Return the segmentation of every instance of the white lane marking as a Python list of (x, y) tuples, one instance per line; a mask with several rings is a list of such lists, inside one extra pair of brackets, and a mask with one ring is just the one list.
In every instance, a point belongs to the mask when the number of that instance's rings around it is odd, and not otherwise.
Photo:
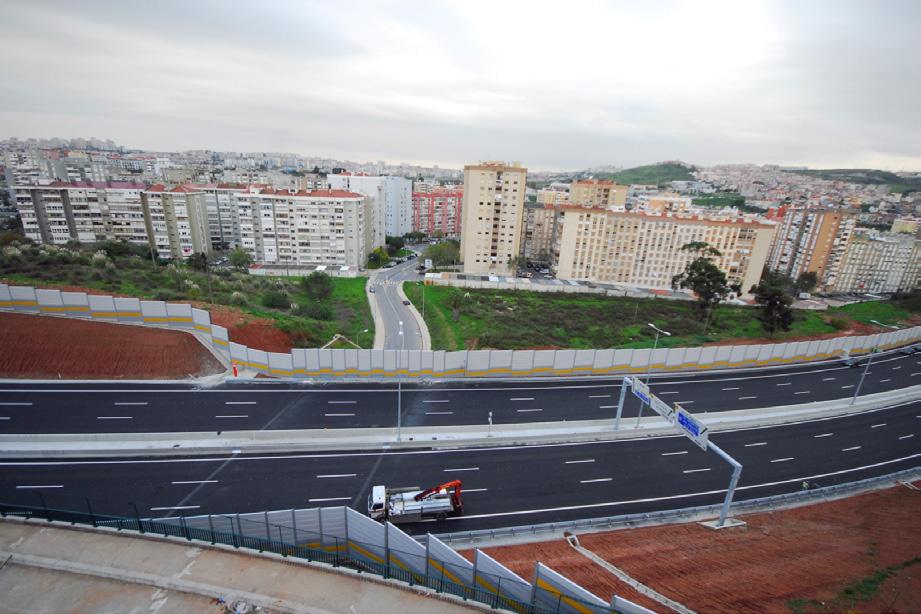
[(709, 471), (712, 469), (710, 468), (703, 468), (699, 469), (695, 469), (685, 470), (682, 472), (685, 474), (700, 472), (704, 472)]
[(744, 400), (755, 399), (758, 397), (756, 396), (741, 396), (743, 397), (739, 397), (738, 400)]
[(741, 388), (737, 387), (729, 387), (725, 388), (722, 388), (723, 391), (739, 390)]
[(910, 376), (916, 376), (921, 375), (921, 372), (914, 372), (916, 373), (911, 373)]
[(96, 419), (99, 420), (114, 420), (133, 419), (133, 417), (129, 416), (97, 416)]
[(656, 392), (656, 394), (660, 396), (665, 395), (672, 395), (681, 393), (678, 391), (662, 391), (660, 392)]
[(612, 409), (617, 407), (614, 405), (603, 405), (598, 407), (600, 408), (598, 409)]
[(902, 440), (912, 438), (914, 437), (914, 434), (910, 434), (908, 435), (901, 436), (897, 439)]
[(31, 489), (52, 488), (63, 488), (63, 485), (17, 485), (15, 489)]
[(174, 506), (152, 507), (151, 506), (150, 511), (156, 511), (179, 510), (194, 509), (198, 509), (201, 507), (197, 505), (189, 505), (187, 506)]
[[(613, 507), (678, 499), (685, 499), (725, 493), (726, 488), (706, 491), (687, 493), (657, 497), (586, 504), (534, 509), (507, 511), (486, 514), (466, 515), (459, 517), (449, 517), (449, 519), (459, 519), (484, 518), (502, 516), (515, 516), (542, 513), (577, 510), (596, 508)], [(778, 481), (738, 486), (736, 491), (745, 491), (760, 488), (772, 487), (785, 484), (796, 484), (806, 479), (815, 480), (823, 478), (837, 476), (921, 458), (921, 453), (884, 461), (869, 465), (812, 475), (806, 475)]]
[(695, 404), (694, 403), (694, 401), (678, 401), (677, 403), (681, 405)]
[(325, 413), (324, 416), (327, 417), (351, 417), (355, 416), (355, 413)]
[(338, 501), (350, 501), (353, 497), (333, 497), (329, 498), (313, 498), (308, 500), (309, 503), (325, 502)]
[(784, 383), (777, 383), (776, 386), (792, 386), (792, 382), (786, 382)]
[(752, 447), (763, 446), (767, 445), (767, 442), (759, 442), (755, 443), (745, 444), (744, 447)]
[(225, 401), (226, 406), (227, 405), (254, 405), (258, 402), (254, 401)]
[(443, 469), (444, 472), (451, 472), (474, 471), (478, 471), (480, 467), (469, 467), (465, 468), (453, 468)]
[(826, 377), (828, 378), (823, 378), (822, 381), (834, 381), (837, 379), (834, 377)]
[(882, 383), (890, 382), (892, 380), (887, 378), (888, 379), (882, 379), (881, 378), (880, 383)]
[(426, 415), (451, 415), (455, 412), (449, 411), (432, 411), (428, 412), (425, 412)]
[(797, 395), (806, 394), (810, 394), (811, 391), (807, 391), (809, 390), (805, 391), (797, 391), (793, 393)]
[(843, 389), (849, 389), (854, 387), (854, 385), (846, 385), (841, 387)]
[(661, 453), (662, 456), (679, 455), (683, 455), (688, 453), (686, 450), (684, 451), (671, 452), (665, 453)]
[(886, 423), (879, 423), (877, 424), (871, 425), (870, 429), (871, 428), (876, 428), (886, 426)]
[(608, 477), (610, 478), (603, 478), (584, 480), (580, 480), (581, 485), (582, 484), (590, 483), (607, 482), (612, 481), (613, 478)]
[(540, 408), (533, 408), (531, 409), (520, 409), (516, 410), (517, 413), (538, 412), (540, 412), (544, 410)]
[(246, 415), (216, 415), (215, 418), (219, 418), (223, 419), (228, 418), (247, 418), (250, 416)]
[(115, 407), (116, 406), (144, 406), (148, 405), (148, 402), (114, 402)]
[(826, 433), (822, 434), (814, 435), (814, 438), (821, 438), (831, 436), (834, 434), (832, 433)]
[(12, 418), (5, 416), (0, 416), (0, 420), (9, 420)]
[(217, 483), (220, 481), (216, 480), (191, 480), (189, 481), (172, 481), (171, 484), (175, 485), (194, 484), (198, 484)]
[(518, 397), (514, 398), (510, 398), (510, 401), (532, 401), (535, 399), (532, 397)]
[(792, 460), (794, 460), (794, 457), (786, 457), (784, 458), (774, 459), (769, 462), (773, 463), (786, 462)]
[(588, 399), (589, 398), (609, 398), (612, 396), (609, 394), (605, 394), (607, 395), (589, 395)]
[(594, 463), (596, 459), (585, 459), (581, 460), (577, 460), (565, 461), (565, 464), (573, 464), (590, 463)]
[(894, 366), (893, 365), (892, 370), (898, 370), (902, 368), (901, 366)]
[(437, 400), (433, 399), (431, 400), (423, 400), (423, 403), (449, 403), (450, 401), (451, 400), (443, 399), (439, 399)]
[(316, 478), (321, 479), (335, 478), (339, 478), (356, 477), (357, 474), (353, 473), (351, 474), (325, 474), (317, 475)]
[(31, 402), (0, 402), (0, 406), (31, 406), (34, 404)]
[(476, 488), (472, 489), (463, 489), (464, 494), (470, 493), (473, 492), (486, 492), (489, 490), (486, 488)]
[(358, 402), (354, 400), (353, 400), (331, 400), (326, 402), (329, 404), (354, 404)]
[(843, 451), (852, 451), (861, 449), (862, 446), (855, 446), (847, 448), (841, 450)]

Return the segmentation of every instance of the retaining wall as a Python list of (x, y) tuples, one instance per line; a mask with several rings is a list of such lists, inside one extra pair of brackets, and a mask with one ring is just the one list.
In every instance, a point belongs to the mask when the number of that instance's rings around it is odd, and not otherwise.
[(590, 375), (617, 375), (634, 373), (685, 371), (740, 367), (760, 367), (835, 358), (846, 352), (855, 355), (868, 353), (875, 347), (887, 349), (921, 341), (921, 327), (863, 336), (838, 337), (833, 339), (772, 344), (646, 349), (552, 350), (484, 350), (462, 351), (295, 349), (287, 353), (272, 353), (231, 342), (226, 328), (212, 324), (208, 312), (183, 304), (114, 297), (0, 284), (0, 310), (118, 322), (195, 331), (236, 366), (272, 376), (300, 378), (388, 378), (392, 377), (427, 378), (528, 377)]

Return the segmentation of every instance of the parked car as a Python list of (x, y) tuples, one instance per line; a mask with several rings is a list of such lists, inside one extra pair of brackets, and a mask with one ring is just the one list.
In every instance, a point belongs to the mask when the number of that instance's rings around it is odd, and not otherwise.
[(371, 293), (375, 293), (376, 292), (376, 288), (372, 286), (372, 287), (369, 288), (369, 292)]
[(408, 306), (412, 303), (408, 300), (403, 300), (402, 303), (407, 306)]
[(913, 345), (906, 346), (900, 349), (900, 352), (904, 354), (909, 355), (916, 353), (921, 352), (921, 344), (911, 344)]
[(544, 274), (549, 274), (550, 272), (550, 270), (546, 268), (544, 268), (539, 270), (539, 273)]

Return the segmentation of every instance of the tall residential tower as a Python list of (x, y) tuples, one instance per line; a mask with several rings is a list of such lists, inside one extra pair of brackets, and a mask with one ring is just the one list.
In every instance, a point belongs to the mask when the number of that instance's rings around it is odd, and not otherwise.
[(484, 162), (480, 164), (466, 166), (464, 170), (463, 219), (462, 225), (461, 252), (465, 273), (506, 275), (514, 272), (513, 259), (519, 257), (527, 172), (519, 163)]

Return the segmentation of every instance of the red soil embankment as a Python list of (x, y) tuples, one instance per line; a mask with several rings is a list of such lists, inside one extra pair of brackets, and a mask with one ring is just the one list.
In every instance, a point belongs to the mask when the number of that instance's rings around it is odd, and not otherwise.
[(224, 368), (217, 359), (191, 335), (183, 332), (76, 319), (3, 312), (0, 316), (0, 377), (46, 379), (51, 378), (84, 379), (149, 379), (197, 377), (224, 372)]

